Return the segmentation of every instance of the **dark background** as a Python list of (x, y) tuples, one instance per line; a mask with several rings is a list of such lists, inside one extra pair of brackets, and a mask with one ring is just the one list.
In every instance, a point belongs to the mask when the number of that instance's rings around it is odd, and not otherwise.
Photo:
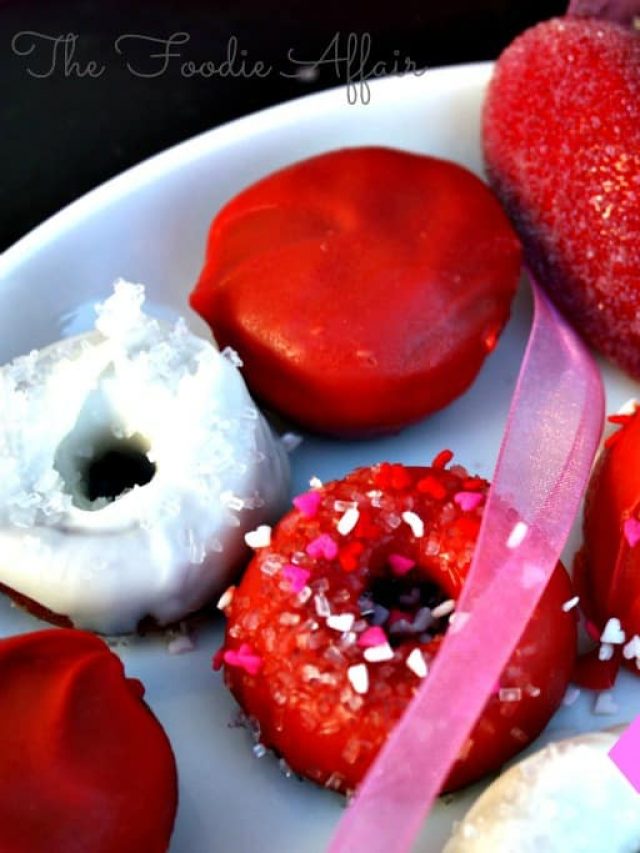
[[(0, 250), (65, 204), (125, 168), (174, 143), (233, 118), (286, 99), (340, 84), (334, 66), (322, 66), (314, 80), (281, 78), (279, 70), (291, 73), (295, 67), (287, 58), (289, 49), (299, 61), (318, 60), (338, 31), (343, 46), (349, 33), (371, 34), (371, 65), (409, 56), (419, 68), (492, 58), (519, 32), (532, 23), (562, 12), (566, 3), (558, 0), (404, 0), (382, 3), (371, 0), (284, 0), (280, 2), (249, 0), (197, 2), (193, 0), (0, 0)], [(264, 79), (235, 77), (187, 78), (180, 71), (182, 61), (224, 61), (230, 36), (235, 36), (249, 66), (259, 59), (274, 70)], [(123, 56), (115, 51), (115, 39), (127, 33), (166, 39), (178, 32), (188, 33), (188, 42), (172, 49), (182, 54), (159, 76), (162, 60), (149, 57), (160, 46), (135, 40), (122, 43)], [(69, 34), (78, 36), (69, 62), (77, 61), (84, 70), (90, 60), (106, 68), (99, 78), (81, 77), (64, 60), (64, 45), (58, 45), (54, 64), (54, 38)], [(125, 59), (139, 72), (157, 76), (141, 77), (127, 71)], [(43, 36), (16, 35), (33, 30)], [(238, 53), (235, 69), (243, 57)]]

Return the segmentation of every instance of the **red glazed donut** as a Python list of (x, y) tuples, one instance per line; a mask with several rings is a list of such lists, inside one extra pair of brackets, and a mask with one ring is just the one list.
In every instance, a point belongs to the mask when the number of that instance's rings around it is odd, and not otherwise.
[(449, 403), (471, 384), (505, 324), (519, 275), (521, 246), (493, 193), (470, 171), (447, 161), (383, 148), (356, 148), (330, 152), (304, 161), (270, 175), (237, 195), (218, 214), (211, 225), (205, 263), (190, 302), (209, 324), (220, 346), (234, 346), (244, 361), (244, 374), (253, 393), (280, 413), (315, 431), (351, 436), (396, 430)]
[(137, 681), (125, 678), (121, 661), (95, 636), (75, 630), (55, 629), (0, 640), (0, 662), (0, 847), (4, 853), (167, 853), (176, 809), (177, 789), (175, 761), (165, 733), (142, 700), (143, 686)]
[[(593, 473), (587, 494), (584, 518), (584, 546), (576, 561), (575, 577), (582, 608), (590, 621), (590, 632), (595, 639), (602, 639), (612, 647), (600, 657), (600, 665), (588, 667), (589, 660), (581, 661), (580, 682), (603, 689), (610, 687), (620, 662), (626, 662), (635, 672), (640, 664), (640, 485), (638, 481), (640, 466), (640, 414), (637, 409), (632, 414), (610, 417), (620, 428), (608, 438)], [(620, 625), (613, 621), (604, 635), (609, 620), (617, 620)]]
[[(418, 686), (438, 648), (469, 568), (488, 484), (459, 467), (443, 468), (451, 454), (444, 452), (429, 469), (385, 464), (359, 470), (293, 501), (296, 506), (273, 531), (271, 544), (257, 552), (238, 588), (223, 601), (228, 621), (225, 644), (213, 665), (225, 663), (225, 681), (248, 716), (258, 721), (261, 743), (279, 753), (296, 773), (342, 791), (354, 790)], [(559, 565), (445, 787), (450, 790), (463, 786), (504, 763), (534, 738), (546, 724), (564, 695), (575, 657), (576, 619), (561, 607), (573, 594), (563, 567)], [(500, 602), (496, 601), (496, 618), (500, 618)]]

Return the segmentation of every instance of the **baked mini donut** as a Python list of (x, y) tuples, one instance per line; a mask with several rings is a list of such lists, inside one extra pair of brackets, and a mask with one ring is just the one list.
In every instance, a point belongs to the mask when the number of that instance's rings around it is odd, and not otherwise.
[[(213, 666), (224, 664), (226, 683), (247, 715), (255, 719), (263, 745), (278, 752), (296, 773), (343, 792), (354, 790), (425, 676), (445, 634), (469, 569), (488, 486), (486, 480), (469, 476), (461, 466), (443, 467), (452, 454), (444, 452), (427, 468), (387, 464), (357, 470), (342, 479), (294, 499), (295, 509), (279, 522), (270, 544), (257, 552), (237, 589), (222, 598), (228, 621), (224, 649), (217, 655)], [(449, 777), (445, 788), (455, 790), (501, 765), (539, 734), (563, 697), (575, 658), (576, 619), (561, 607), (572, 595), (570, 581), (559, 564), (469, 741)]]
[(105, 633), (130, 632), (147, 616), (164, 626), (199, 608), (229, 582), (245, 554), (244, 532), (279, 513), (287, 494), (288, 466), (283, 451), (253, 403), (236, 367), (209, 343), (191, 334), (181, 320), (171, 328), (143, 314), (144, 292), (142, 286), (118, 282), (113, 296), (98, 308), (96, 332), (67, 340), (14, 361), (0, 370), (0, 584), (55, 618), (64, 616), (72, 625)]
[(444, 853), (567, 853), (633, 853), (640, 848), (640, 812), (637, 792), (608, 756), (618, 737), (617, 733), (605, 731), (578, 736), (552, 744), (521, 761), (504, 773), (484, 792), (459, 825), (444, 849)]
[(105, 853), (167, 853), (177, 805), (176, 765), (169, 742), (162, 728), (142, 699), (144, 689), (139, 681), (126, 678), (121, 662), (99, 638), (81, 631), (53, 629), (0, 640), (0, 829), (2, 853), (70, 853), (78, 850)]
[(243, 371), (252, 393), (283, 415), (312, 430), (351, 437), (396, 430), (451, 402), (471, 384), (506, 323), (520, 270), (520, 243), (491, 191), (471, 172), (453, 163), (403, 151), (381, 148), (350, 148), (315, 156), (272, 174), (241, 192), (216, 215), (210, 230), (204, 266), (190, 301), (211, 327), (220, 345), (235, 347), (244, 361)]
[(640, 667), (640, 485), (637, 472), (640, 468), (640, 412), (634, 402), (627, 412), (609, 418), (617, 424), (617, 430), (609, 436), (592, 474), (585, 503), (584, 524), (584, 545), (576, 559), (574, 575), (581, 606), (589, 621), (590, 634), (601, 642), (592, 657), (581, 660), (578, 679), (589, 686), (604, 689), (610, 686), (620, 664), (625, 663), (636, 673)]

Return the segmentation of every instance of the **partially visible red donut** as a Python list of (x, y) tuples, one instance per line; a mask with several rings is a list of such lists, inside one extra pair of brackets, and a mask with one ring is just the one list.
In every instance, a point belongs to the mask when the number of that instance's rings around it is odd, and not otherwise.
[(176, 767), (171, 748), (163, 729), (142, 700), (144, 690), (139, 681), (125, 678), (122, 664), (101, 639), (79, 630), (53, 629), (0, 640), (0, 850), (7, 853), (167, 853), (177, 805)]
[(612, 648), (600, 656), (600, 665), (586, 667), (587, 661), (582, 662), (579, 679), (588, 685), (604, 689), (611, 686), (617, 666), (624, 661), (637, 673), (640, 663), (640, 413), (637, 408), (632, 413), (611, 417), (619, 428), (609, 437), (594, 469), (586, 497), (584, 520), (584, 546), (576, 561), (575, 577), (582, 607), (590, 622), (590, 632), (597, 641), (610, 620), (618, 620), (622, 633), (610, 644)]
[[(342, 791), (354, 790), (417, 688), (437, 651), (470, 566), (488, 484), (457, 466), (445, 469), (450, 454), (443, 454), (428, 468), (384, 464), (362, 469), (295, 500), (296, 506), (273, 531), (271, 544), (257, 552), (237, 589), (226, 598), (227, 627), (225, 645), (216, 662), (225, 665), (225, 681), (246, 713), (257, 721), (262, 743), (278, 752), (296, 773)], [(564, 694), (575, 659), (576, 617), (561, 608), (573, 595), (564, 567), (559, 565), (447, 783), (448, 791), (471, 782), (501, 765), (537, 736), (558, 706)], [(496, 620), (502, 617), (496, 600)]]
[(520, 244), (501, 207), (486, 185), (468, 170), (445, 160), (384, 148), (355, 148), (333, 151), (296, 163), (263, 179), (241, 192), (216, 215), (210, 230), (204, 266), (190, 301), (211, 327), (219, 345), (235, 347), (244, 362), (243, 372), (253, 393), (278, 412), (313, 430), (349, 436), (396, 430), (449, 403), (470, 386), (508, 318), (520, 268)]

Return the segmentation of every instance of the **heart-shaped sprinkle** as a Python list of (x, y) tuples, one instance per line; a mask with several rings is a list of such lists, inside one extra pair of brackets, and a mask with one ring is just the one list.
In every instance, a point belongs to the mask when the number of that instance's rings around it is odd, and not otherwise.
[(292, 591), (297, 594), (304, 588), (311, 574), (308, 570), (293, 564), (286, 564), (282, 570), (283, 577), (290, 583)]
[(618, 618), (613, 617), (608, 620), (600, 637), (600, 642), (602, 643), (615, 645), (624, 643), (626, 636), (624, 631)]
[(261, 525), (254, 530), (247, 532), (244, 537), (246, 543), (250, 548), (255, 549), (263, 548), (269, 546), (271, 542), (271, 527), (268, 525)]
[(258, 674), (263, 664), (262, 658), (254, 653), (253, 649), (248, 644), (244, 643), (236, 650), (229, 649), (223, 652), (223, 659), (226, 664), (243, 669), (249, 674), (254, 676)]
[(364, 651), (364, 658), (369, 662), (384, 662), (393, 659), (394, 655), (393, 648), (387, 643), (373, 647), (366, 648)]
[(428, 672), (428, 668), (423, 655), (419, 648), (414, 648), (408, 656), (406, 660), (406, 665), (417, 677), (421, 679), (425, 678)]
[(640, 541), (640, 520), (633, 518), (627, 518), (623, 525), (623, 531), (625, 539), (631, 548), (635, 547)]
[(357, 664), (349, 667), (347, 671), (347, 676), (350, 683), (356, 693), (361, 694), (366, 694), (369, 688), (369, 681), (368, 670), (365, 664)]
[(317, 514), (322, 498), (321, 492), (314, 490), (295, 497), (292, 502), (295, 508), (298, 509), (305, 518), (313, 518)]
[(390, 554), (387, 561), (393, 573), (398, 576), (402, 576), (406, 574), (416, 565), (416, 561), (398, 554)]
[(353, 613), (344, 613), (342, 614), (334, 614), (327, 617), (326, 624), (330, 628), (341, 633), (345, 633), (351, 630), (355, 621), (355, 617)]
[(309, 543), (305, 549), (307, 554), (314, 559), (323, 558), (327, 560), (334, 560), (338, 553), (338, 546), (331, 536), (325, 533), (320, 535)]
[(465, 512), (472, 511), (484, 503), (485, 498), (482, 493), (476, 492), (460, 491), (455, 494), (453, 498), (454, 502)]
[(383, 629), (378, 626), (373, 626), (366, 629), (358, 638), (358, 647), (367, 648), (383, 645), (387, 643), (387, 638)]

